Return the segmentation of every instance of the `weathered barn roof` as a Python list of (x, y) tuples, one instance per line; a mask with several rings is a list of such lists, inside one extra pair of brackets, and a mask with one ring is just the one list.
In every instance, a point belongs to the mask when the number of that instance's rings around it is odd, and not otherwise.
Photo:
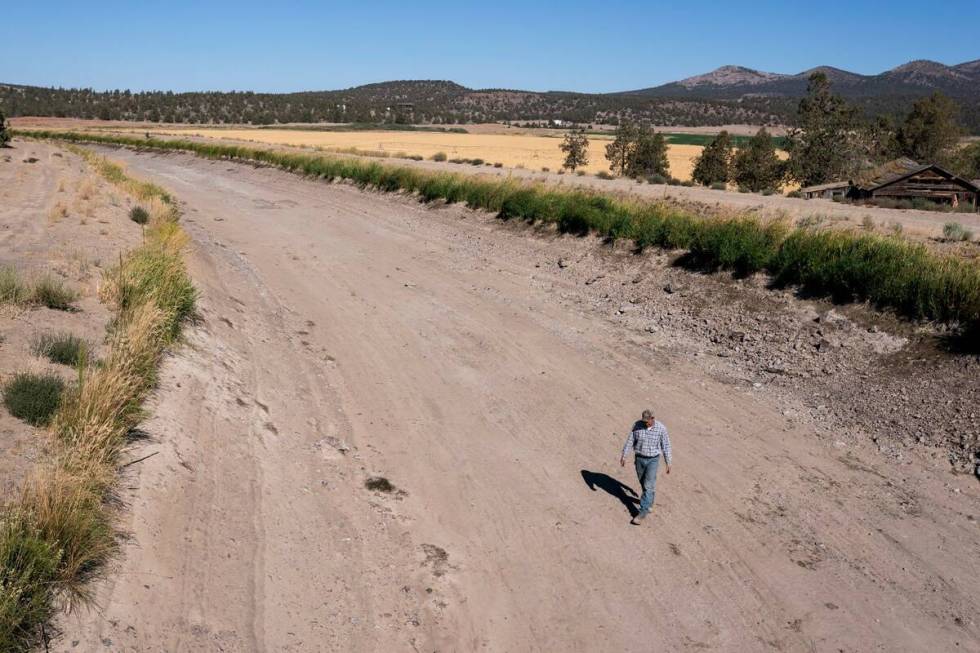
[(864, 191), (873, 191), (902, 179), (930, 169), (951, 180), (955, 180), (971, 187), (976, 192), (980, 192), (980, 187), (975, 183), (960, 177), (935, 164), (920, 164), (910, 158), (902, 157), (888, 162), (857, 176), (853, 183), (854, 186)]
[(929, 164), (920, 164), (910, 158), (902, 157), (885, 163), (857, 175), (853, 183), (858, 187), (865, 190), (872, 190), (910, 175), (918, 173), (930, 168)]
[(833, 182), (822, 184), (805, 187), (800, 189), (801, 193), (817, 192), (839, 188), (848, 187), (851, 185), (849, 181), (836, 181), (838, 182)]

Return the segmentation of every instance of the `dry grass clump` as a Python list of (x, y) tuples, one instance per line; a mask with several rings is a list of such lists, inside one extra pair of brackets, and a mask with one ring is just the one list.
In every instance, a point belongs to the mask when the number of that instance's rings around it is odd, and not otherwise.
[[(182, 250), (187, 238), (175, 223), (176, 209), (163, 191), (123, 176), (119, 167), (100, 158), (96, 162), (103, 174), (126, 188), (140, 191), (150, 206), (155, 198), (167, 207), (150, 221), (145, 244), (121, 260), (118, 266), (106, 272), (103, 294), (118, 312), (110, 327), (109, 351), (99, 365), (79, 365), (79, 381), (63, 394), (50, 420), (51, 429), (56, 436), (57, 452), (50, 464), (39, 469), (26, 484), (20, 498), (0, 509), (0, 651), (26, 651), (38, 642), (38, 628), (51, 618), (56, 598), (69, 607), (92, 600), (86, 582), (100, 571), (117, 546), (111, 511), (106, 503), (115, 482), (118, 457), (126, 443), (127, 434), (141, 418), (141, 402), (156, 381), (156, 370), (164, 350), (179, 334), (180, 320), (192, 313), (195, 294), (183, 265)], [(25, 294), (17, 279), (0, 271), (0, 292), (20, 296)]]
[(32, 302), (57, 310), (71, 310), (79, 295), (77, 291), (69, 287), (62, 281), (50, 275), (44, 275), (34, 282), (31, 295)]
[(102, 498), (85, 481), (56, 466), (41, 469), (28, 479), (18, 500), (5, 507), (0, 524), (0, 651), (29, 651), (41, 640), (37, 629), (54, 615), (54, 598), (59, 597), (70, 610), (77, 603), (91, 602), (91, 596), (87, 581), (96, 574), (115, 549), (116, 541), (107, 511), (102, 507)]
[(76, 194), (77, 198), (84, 201), (88, 201), (94, 198), (97, 193), (98, 182), (94, 177), (88, 176), (80, 181), (77, 187)]
[(0, 268), (0, 305), (22, 305), (28, 303), (31, 293), (30, 287), (23, 282), (15, 269), (8, 266), (4, 266)]
[(59, 201), (49, 210), (48, 217), (51, 222), (56, 222), (68, 216), (69, 214), (69, 209), (66, 203), (62, 201)]
[(67, 395), (63, 406), (52, 421), (52, 431), (65, 443), (66, 459), (88, 463), (96, 462), (107, 464), (114, 460), (125, 442), (126, 433), (135, 426), (140, 416), (139, 407), (144, 395), (155, 384), (157, 364), (165, 346), (170, 340), (167, 333), (167, 316), (162, 309), (150, 301), (135, 308), (118, 323), (110, 341), (109, 353), (99, 366), (82, 370), (80, 384)]
[(36, 305), (41, 305), (58, 310), (71, 310), (78, 297), (78, 292), (49, 274), (43, 276), (30, 283), (23, 281), (17, 271), (10, 266), (0, 267), (0, 304), (25, 306)]
[(86, 341), (70, 333), (60, 333), (56, 334), (42, 334), (34, 337), (31, 346), (32, 352), (37, 356), (46, 358), (54, 363), (75, 367), (83, 366), (88, 360), (90, 348)]
[(26, 483), (21, 496), (19, 515), (41, 541), (57, 545), (57, 563), (49, 580), (60, 596), (71, 606), (77, 602), (88, 602), (92, 598), (86, 583), (108, 559), (116, 545), (115, 533), (111, 524), (109, 514), (102, 506), (103, 494), (98, 487), (93, 486), (85, 476), (79, 476), (60, 466), (55, 465), (38, 470)]
[(148, 230), (147, 243), (105, 273), (105, 281), (100, 289), (100, 298), (105, 302), (113, 305), (121, 316), (126, 316), (132, 311), (147, 303), (158, 306), (166, 316), (166, 331), (171, 336), (177, 336), (181, 322), (192, 314), (196, 298), (196, 292), (187, 275), (184, 263), (180, 253), (187, 243), (187, 236), (175, 222), (153, 222)]
[(61, 556), (60, 549), (41, 534), (33, 514), (26, 513), (19, 504), (14, 504), (5, 511), (3, 519), (0, 523), (0, 647), (5, 651), (29, 651), (37, 639), (37, 625), (46, 623), (53, 614), (52, 599), (56, 591), (54, 582)]

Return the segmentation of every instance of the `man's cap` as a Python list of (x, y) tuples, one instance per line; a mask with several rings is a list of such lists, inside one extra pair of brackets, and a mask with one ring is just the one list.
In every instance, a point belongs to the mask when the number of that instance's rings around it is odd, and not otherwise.
[(654, 412), (650, 409), (646, 409), (642, 411), (641, 417), (644, 419), (650, 419), (654, 417)]

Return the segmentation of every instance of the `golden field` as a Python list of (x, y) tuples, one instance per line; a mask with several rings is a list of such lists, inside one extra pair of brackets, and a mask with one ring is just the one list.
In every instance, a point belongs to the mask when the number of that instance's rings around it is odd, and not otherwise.
[[(467, 134), (414, 131), (363, 131), (339, 132), (281, 129), (189, 128), (167, 129), (153, 128), (151, 133), (180, 136), (196, 136), (247, 141), (266, 144), (315, 147), (331, 150), (355, 150), (375, 153), (420, 155), (427, 159), (437, 152), (445, 152), (448, 158), (479, 158), (489, 163), (500, 163), (507, 167), (522, 166), (530, 170), (540, 170), (543, 166), (557, 172), (565, 158), (559, 147), (562, 138), (524, 134)], [(704, 148), (696, 145), (669, 145), (668, 154), (671, 174), (681, 180), (690, 179), (694, 160)], [(590, 174), (609, 169), (605, 157), (605, 145), (611, 140), (607, 137), (590, 137), (590, 162), (585, 168)]]
[[(418, 155), (428, 159), (437, 152), (444, 152), (448, 158), (482, 159), (489, 164), (499, 163), (509, 168), (521, 167), (535, 171), (546, 168), (558, 172), (565, 157), (559, 148), (562, 134), (557, 131), (546, 135), (525, 132), (507, 133), (501, 125), (466, 125), (477, 133), (461, 133), (385, 130), (339, 131), (322, 131), (295, 128), (205, 127), (151, 123), (123, 123), (115, 121), (85, 121), (74, 119), (44, 118), (16, 118), (11, 121), (17, 129), (64, 129), (104, 131), (183, 137), (193, 136), (283, 146), (317, 148), (331, 152), (373, 154), (393, 157)], [(668, 144), (668, 157), (671, 175), (682, 181), (690, 180), (695, 160), (704, 148), (700, 145)], [(604, 148), (612, 139), (611, 135), (590, 135), (589, 164), (583, 168), (590, 174), (609, 170)], [(784, 191), (797, 188), (796, 183), (783, 186)], [(778, 149), (777, 154), (782, 159), (786, 159), (786, 152)]]

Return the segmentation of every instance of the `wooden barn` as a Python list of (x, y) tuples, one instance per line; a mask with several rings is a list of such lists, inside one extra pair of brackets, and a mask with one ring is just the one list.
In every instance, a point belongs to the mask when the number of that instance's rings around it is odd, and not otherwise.
[(920, 164), (908, 158), (900, 158), (881, 165), (861, 175), (856, 180), (835, 182), (801, 188), (800, 193), (806, 199), (822, 198), (827, 199), (876, 200), (885, 199), (899, 201), (925, 200), (956, 206), (968, 205), (980, 210), (980, 180), (966, 180), (934, 164)]
[(972, 181), (964, 179), (934, 164), (920, 164), (908, 158), (900, 158), (882, 165), (851, 182), (847, 197), (855, 199), (873, 199), (909, 200), (922, 199), (955, 206), (967, 204), (976, 208), (980, 207), (980, 187)]

